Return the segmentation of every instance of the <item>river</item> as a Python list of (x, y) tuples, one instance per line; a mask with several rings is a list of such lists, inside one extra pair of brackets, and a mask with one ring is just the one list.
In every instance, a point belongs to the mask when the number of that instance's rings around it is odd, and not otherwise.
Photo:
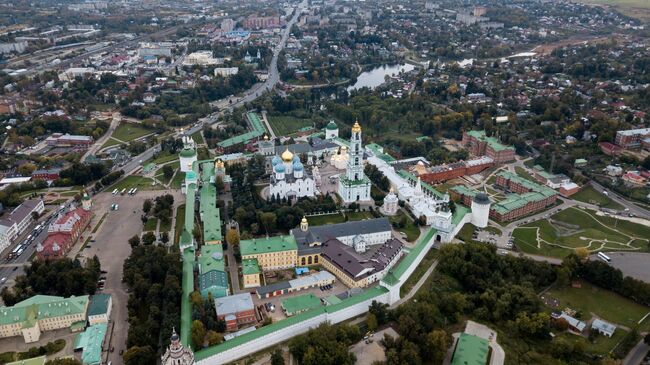
[(383, 66), (377, 67), (369, 71), (364, 72), (359, 75), (355, 84), (347, 88), (348, 92), (365, 87), (372, 89), (379, 86), (385, 82), (385, 76), (387, 75), (391, 76), (399, 74), (401, 72), (407, 72), (413, 70), (415, 66), (408, 64), (400, 64), (402, 65)]

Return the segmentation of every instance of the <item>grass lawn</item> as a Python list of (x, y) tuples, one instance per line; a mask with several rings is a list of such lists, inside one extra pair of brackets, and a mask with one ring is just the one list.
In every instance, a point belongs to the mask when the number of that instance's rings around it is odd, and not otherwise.
[(645, 21), (650, 20), (650, 3), (646, 0), (578, 0), (581, 2), (589, 4), (593, 4), (610, 5), (618, 11), (625, 15), (638, 19)]
[(181, 204), (177, 209), (177, 211), (175, 219), (174, 240), (174, 245), (178, 245), (179, 238), (184, 225), (185, 213), (185, 204)]
[(475, 230), (475, 226), (472, 224), (465, 224), (463, 227), (455, 237), (467, 243), (472, 242), (477, 242), (472, 239), (473, 234)]
[(439, 251), (431, 249), (427, 253), (420, 263), (409, 277), (404, 283), (400, 289), (400, 297), (404, 297), (410, 290), (420, 279), (435, 260)]
[(121, 144), (120, 142), (115, 139), (111, 138), (108, 138), (106, 142), (103, 144), (101, 148), (103, 149), (104, 148), (116, 145)]
[(144, 128), (134, 123), (122, 122), (110, 137), (126, 142), (130, 141), (148, 134), (154, 133), (154, 131)]
[(375, 218), (373, 214), (371, 212), (367, 211), (360, 211), (356, 212), (347, 212), (346, 215), (347, 216), (349, 221), (356, 221)]
[[(592, 211), (587, 211), (576, 208), (569, 208), (552, 216), (548, 219), (537, 221), (517, 228), (513, 233), (517, 247), (524, 252), (555, 257), (564, 257), (571, 253), (575, 248), (584, 247), (592, 252), (601, 251), (647, 251), (650, 237), (650, 227), (643, 226), (638, 224), (605, 216), (598, 216)], [(539, 243), (537, 236), (539, 231)]]
[(202, 131), (200, 130), (191, 135), (196, 144), (204, 144), (205, 142), (202, 135)]
[(166, 151), (162, 151), (164, 152), (159, 153), (155, 159), (150, 162), (152, 162), (159, 165), (162, 164), (179, 159), (179, 158), (178, 154), (171, 154)]
[(115, 189), (121, 190), (136, 187), (140, 190), (160, 190), (165, 188), (159, 185), (152, 185), (153, 180), (149, 178), (131, 175), (117, 182), (105, 190), (107, 191), (111, 191)]
[(537, 180), (529, 173), (523, 168), (519, 166), (515, 166), (515, 171), (517, 175), (524, 178), (534, 182), (537, 182)]
[(308, 217), (308, 221), (309, 225), (315, 226), (319, 226), (323, 225), (340, 223), (345, 222), (345, 218), (342, 214), (338, 213), (336, 214), (332, 214)]
[(158, 221), (156, 218), (152, 217), (150, 217), (144, 225), (143, 231), (155, 231)]
[(566, 287), (562, 288), (553, 288), (545, 294), (560, 300), (559, 309), (563, 309), (567, 307), (582, 312), (582, 319), (586, 321), (592, 316), (591, 313), (613, 323), (623, 325), (631, 328), (637, 326), (639, 320), (645, 316), (650, 310), (650, 308), (636, 303), (613, 292), (595, 286), (585, 281), (581, 281), (581, 288)]
[(395, 230), (406, 234), (406, 240), (410, 242), (415, 242), (420, 235), (420, 231), (419, 227), (415, 225), (415, 224), (404, 212), (400, 210), (395, 216), (388, 217), (391, 223), (397, 223), (402, 221), (406, 222), (403, 228), (398, 228), (394, 227)]
[(308, 126), (312, 126), (312, 121), (309, 119), (298, 118), (291, 116), (270, 116), (266, 115), (274, 132), (278, 135), (288, 135), (297, 132), (301, 128)]
[(597, 336), (592, 343), (586, 338), (565, 332), (566, 333), (558, 334), (558, 338), (563, 338), (574, 344), (580, 342), (584, 344), (584, 347), (587, 353), (601, 355), (606, 355), (623, 339), (628, 332), (620, 328), (617, 328), (614, 334), (611, 338), (604, 336)]
[(583, 202), (598, 205), (605, 208), (617, 210), (623, 210), (624, 207), (603, 194), (599, 192), (590, 185), (586, 186), (580, 191), (571, 196), (572, 199)]
[(177, 171), (171, 182), (170, 187), (174, 189), (180, 189), (182, 184), (184, 181), (185, 177), (185, 173), (180, 171), (181, 170), (177, 170)]

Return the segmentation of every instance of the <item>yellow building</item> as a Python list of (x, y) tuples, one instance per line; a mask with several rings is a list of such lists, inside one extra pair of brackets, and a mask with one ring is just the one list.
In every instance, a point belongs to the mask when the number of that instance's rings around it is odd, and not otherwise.
[(26, 343), (37, 342), (40, 338), (41, 332), (45, 331), (68, 328), (72, 331), (81, 331), (85, 326), (87, 309), (89, 302), (89, 297), (85, 296), (65, 298), (53, 296), (36, 295), (13, 306), (0, 308), (0, 338), (18, 336), (22, 335)]
[(244, 288), (248, 288), (257, 287), (261, 286), (260, 275), (261, 272), (258, 264), (257, 259), (247, 259), (242, 261), (242, 271)]
[(294, 236), (276, 236), (257, 239), (244, 240), (240, 241), (240, 251), (242, 260), (253, 259), (257, 259), (258, 265), (263, 271), (291, 268), (296, 266), (297, 258), (297, 244)]

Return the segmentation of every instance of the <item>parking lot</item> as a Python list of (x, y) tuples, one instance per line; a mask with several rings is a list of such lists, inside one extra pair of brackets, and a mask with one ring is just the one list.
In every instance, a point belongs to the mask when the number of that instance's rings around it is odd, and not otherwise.
[[(611, 260), (608, 264), (622, 271), (625, 276), (629, 276), (639, 280), (645, 281), (650, 283), (650, 258), (650, 253), (632, 252), (606, 252), (607, 256), (609, 256)], [(601, 260), (595, 255), (591, 255), (590, 260)]]
[(357, 360), (356, 365), (370, 365), (376, 362), (381, 362), (386, 360), (385, 351), (383, 347), (378, 343), (384, 338), (384, 334), (388, 334), (396, 340), (400, 335), (391, 327), (390, 327), (373, 334), (366, 339), (360, 341), (352, 346), (351, 345), (350, 351), (356, 356)]
[[(102, 269), (107, 272), (105, 286), (102, 292), (112, 295), (113, 307), (111, 316), (115, 323), (113, 336), (108, 345), (114, 347), (115, 351), (109, 354), (108, 359), (114, 364), (123, 364), (119, 351), (125, 350), (128, 328), (128, 314), (127, 309), (128, 295), (126, 291), (126, 287), (122, 282), (123, 264), (132, 251), (128, 242), (129, 238), (142, 232), (143, 225), (140, 218), (143, 201), (148, 198), (152, 199), (168, 192), (162, 191), (140, 191), (135, 196), (121, 195), (113, 195), (109, 192), (101, 193), (93, 197), (93, 210), (96, 216), (101, 216), (108, 211), (108, 213), (102, 225), (94, 235), (94, 240), (80, 253), (82, 257), (90, 258), (97, 254), (100, 261)], [(180, 192), (173, 192), (175, 201), (173, 205), (178, 206), (181, 201)], [(119, 210), (115, 211), (110, 210), (110, 206), (115, 203), (119, 204)]]
[[(301, 295), (313, 294), (319, 298), (323, 298), (332, 295), (336, 295), (347, 291), (349, 288), (337, 280), (332, 285), (332, 289), (323, 291), (319, 287), (297, 291), (287, 294), (274, 297), (261, 299), (255, 294), (252, 295), (255, 306), (263, 305), (270, 302), (275, 308), (274, 312), (269, 313), (274, 322), (286, 318), (286, 316), (282, 310), (280, 304), (282, 300)], [(255, 291), (251, 288), (251, 292)]]

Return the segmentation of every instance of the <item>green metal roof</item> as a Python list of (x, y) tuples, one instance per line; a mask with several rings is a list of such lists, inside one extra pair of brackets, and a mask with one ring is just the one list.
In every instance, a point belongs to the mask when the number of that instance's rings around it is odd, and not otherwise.
[(341, 299), (334, 295), (330, 295), (324, 298), (324, 300), (327, 305), (333, 305), (341, 303), (342, 301)]
[(195, 255), (193, 249), (185, 249), (183, 253), (183, 269), (182, 284), (183, 298), (181, 302), (181, 327), (180, 331), (181, 343), (185, 346), (191, 347), (191, 331), (190, 331), (192, 319), (192, 305), (189, 299), (190, 295), (194, 290), (194, 267)]
[(433, 228), (429, 228), (427, 232), (422, 236), (418, 240), (416, 244), (405, 257), (401, 260), (397, 266), (389, 271), (395, 278), (399, 280), (406, 271), (415, 261), (418, 255), (423, 251), (425, 246), (428, 241), (432, 240), (437, 232), (437, 230)]
[(289, 315), (308, 310), (314, 309), (322, 306), (321, 300), (313, 294), (307, 294), (305, 295), (297, 296), (288, 298), (281, 301), (281, 305)]
[(44, 365), (46, 361), (46, 356), (39, 356), (41, 357), (36, 357), (17, 361), (8, 363), (5, 365)]
[(185, 220), (185, 230), (188, 232), (192, 232), (194, 227), (195, 202), (196, 188), (197, 188), (196, 184), (190, 184), (186, 189), (186, 197)]
[[(439, 198), (443, 198), (443, 194), (436, 190), (434, 187), (427, 183), (423, 181), (421, 181), (421, 185), (423, 189), (424, 190)], [(417, 181), (417, 177), (416, 177), (412, 174), (404, 170), (400, 170), (396, 172), (401, 176), (401, 177), (411, 181), (415, 184)]]
[(235, 145), (240, 144), (246, 143), (255, 138), (262, 136), (267, 132), (261, 120), (257, 114), (252, 112), (247, 113), (247, 118), (252, 129), (252, 130), (243, 134), (236, 136), (230, 138), (225, 140), (218, 143), (218, 147), (227, 148)]
[(204, 183), (200, 193), (200, 212), (203, 224), (203, 238), (205, 242), (209, 242), (222, 241), (223, 238), (222, 233), (220, 215), (220, 211), (217, 205), (217, 194), (216, 187), (210, 183)]
[(199, 275), (199, 287), (200, 291), (202, 291), (214, 288), (221, 289), (227, 291), (229, 287), (227, 274), (223, 271), (216, 270), (212, 270), (203, 274)]
[(90, 303), (88, 307), (87, 315), (89, 316), (105, 314), (108, 312), (109, 303), (111, 298), (110, 294), (100, 294), (96, 294), (90, 297)]
[(199, 273), (203, 274), (213, 270), (225, 271), (225, 264), (223, 256), (223, 249), (221, 244), (213, 244), (211, 245), (203, 245), (201, 248), (201, 252), (198, 258)]
[(338, 129), (338, 127), (334, 121), (331, 121), (327, 124), (326, 129), (332, 130), (334, 130)]
[(18, 303), (11, 307), (0, 307), (0, 325), (19, 323), (25, 328), (31, 327), (40, 319), (53, 318), (81, 313), (85, 313), (88, 304), (89, 296), (83, 296), (66, 298), (55, 296), (37, 295)]
[(185, 149), (182, 149), (180, 153), (179, 152), (180, 157), (189, 158), (196, 156), (196, 151), (193, 149), (187, 148), (183, 148)]
[(97, 365), (101, 364), (102, 358), (102, 346), (107, 329), (107, 324), (103, 323), (90, 326), (76, 337), (74, 347), (75, 350), (82, 349), (82, 363), (89, 365)]
[(290, 250), (297, 250), (297, 244), (295, 238), (290, 235), (285, 236), (277, 236), (255, 239), (244, 240), (240, 241), (240, 252), (242, 256), (266, 253), (287, 251)]
[(497, 139), (493, 137), (487, 137), (484, 131), (476, 131), (472, 130), (465, 133), (477, 139), (487, 143), (493, 150), (497, 151), (510, 150), (514, 150), (514, 147), (504, 145)]
[(451, 365), (486, 365), (488, 360), (489, 348), (489, 344), (487, 340), (465, 333), (461, 333), (458, 339), (452, 360)]
[(258, 274), (261, 272), (259, 267), (258, 260), (256, 259), (244, 259), (246, 260), (242, 260), (242, 273), (245, 275), (251, 275)]

